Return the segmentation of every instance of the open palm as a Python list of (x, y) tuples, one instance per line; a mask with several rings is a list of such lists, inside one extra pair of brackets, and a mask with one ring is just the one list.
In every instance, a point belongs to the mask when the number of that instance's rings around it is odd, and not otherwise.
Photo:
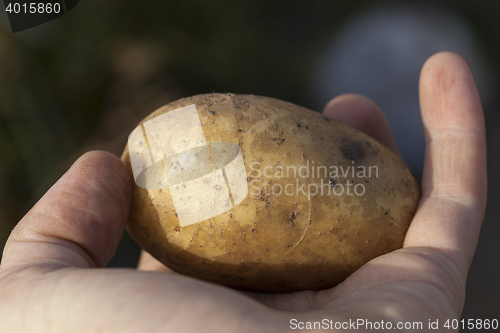
[[(126, 269), (103, 269), (114, 253), (127, 221), (131, 201), (132, 185), (125, 167), (117, 157), (103, 152), (91, 152), (82, 156), (27, 214), (14, 229), (6, 245), (0, 268), (0, 332), (288, 332), (309, 322), (335, 323), (366, 322), (390, 324), (393, 329), (398, 325), (422, 323), (421, 329), (428, 330), (428, 323), (438, 320), (441, 330), (446, 320), (459, 317), (463, 306), (466, 275), (475, 250), (486, 201), (486, 159), (484, 119), (477, 91), (468, 66), (462, 58), (452, 53), (440, 53), (429, 59), (422, 70), (420, 85), (420, 97), (427, 144), (421, 202), (405, 239), (403, 248), (372, 260), (335, 288), (318, 292), (308, 291), (286, 294), (243, 293), (171, 272), (148, 255), (143, 254), (138, 270)], [(323, 111), (327, 116), (340, 120), (369, 134), (397, 152), (397, 148), (381, 111), (368, 99), (355, 95), (343, 95), (331, 101)]]

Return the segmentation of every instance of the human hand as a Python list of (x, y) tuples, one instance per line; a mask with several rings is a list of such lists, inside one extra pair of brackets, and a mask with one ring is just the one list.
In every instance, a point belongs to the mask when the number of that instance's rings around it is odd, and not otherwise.
[[(420, 84), (420, 96), (427, 143), (421, 201), (401, 249), (373, 259), (335, 288), (318, 292), (308, 291), (286, 294), (266, 294), (244, 293), (177, 274), (168, 270), (145, 254), (138, 269), (103, 269), (114, 253), (125, 227), (131, 203), (132, 185), (128, 173), (120, 160), (109, 153), (94, 152), (83, 155), (27, 214), (14, 229), (5, 247), (0, 268), (0, 332), (285, 332), (291, 330), (290, 319), (300, 322), (321, 322), (324, 318), (337, 322), (361, 319), (377, 322), (422, 322), (425, 330), (429, 319), (443, 321), (459, 317), (463, 306), (466, 275), (476, 246), (486, 201), (486, 159), (484, 122), (479, 98), (469, 67), (461, 57), (450, 53), (442, 53), (432, 57), (423, 68)], [(323, 112), (328, 116), (345, 122), (371, 135), (397, 152), (396, 146), (382, 112), (368, 99), (356, 95), (343, 95), (331, 101)], [(144, 269), (164, 270), (160, 272), (143, 271)]]

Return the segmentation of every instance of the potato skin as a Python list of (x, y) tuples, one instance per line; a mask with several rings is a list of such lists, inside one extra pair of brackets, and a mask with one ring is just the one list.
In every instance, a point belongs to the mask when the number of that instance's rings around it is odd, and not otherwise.
[[(234, 288), (262, 292), (291, 292), (303, 290), (319, 290), (335, 286), (371, 259), (400, 248), (420, 198), (420, 187), (403, 161), (391, 151), (374, 139), (346, 125), (294, 104), (271, 98), (250, 95), (206, 94), (182, 99), (167, 105), (149, 115), (142, 123), (161, 114), (192, 104), (196, 105), (206, 142), (231, 142), (239, 145), (245, 162), (249, 193), (239, 205), (224, 213), (199, 223), (181, 227), (169, 189), (145, 189), (135, 186), (132, 205), (127, 230), (141, 247), (174, 271)], [(337, 177), (328, 177), (322, 168), (318, 174), (312, 175), (311, 169), (325, 165), (329, 174), (337, 166)], [(128, 145), (121, 156), (133, 180)], [(297, 170), (309, 164), (309, 174), (304, 178), (290, 171)], [(351, 194), (338, 195), (341, 186), (348, 187), (348, 182), (352, 183)], [(363, 184), (365, 193), (357, 196), (353, 191), (355, 184)], [(323, 192), (313, 196), (314, 185), (322, 186)], [(294, 195), (286, 195), (283, 190), (287, 184), (289, 192)], [(291, 172), (279, 174), (280, 168)], [(364, 167), (365, 177), (358, 176)], [(368, 169), (371, 165), (372, 175), (368, 177)], [(357, 185), (359, 195), (362, 187)], [(283, 192), (277, 195), (280, 186)], [(375, 166), (378, 172), (375, 178)]]

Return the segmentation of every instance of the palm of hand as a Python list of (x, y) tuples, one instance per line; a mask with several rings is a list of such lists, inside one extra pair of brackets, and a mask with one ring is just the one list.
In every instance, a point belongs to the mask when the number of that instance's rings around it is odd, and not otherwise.
[[(289, 330), (291, 318), (301, 322), (321, 321), (325, 318), (337, 322), (361, 319), (377, 322), (422, 322), (424, 330), (429, 320), (458, 318), (463, 307), (465, 279), (475, 249), (486, 202), (486, 161), (484, 123), (479, 98), (467, 64), (458, 56), (444, 52), (431, 58), (423, 68), (420, 86), (422, 115), (426, 131), (427, 146), (421, 203), (405, 239), (404, 248), (372, 260), (335, 288), (316, 292), (308, 291), (289, 294), (268, 294), (242, 293), (172, 273), (145, 253), (138, 270), (102, 269), (113, 255), (126, 223), (131, 196), (130, 180), (120, 161), (112, 155), (96, 152), (84, 155), (20, 222), (11, 235), (5, 248), (0, 269), (0, 331), (98, 331), (148, 331), (283, 332)], [(327, 116), (341, 120), (371, 135), (397, 152), (396, 146), (381, 111), (368, 99), (355, 95), (343, 95), (329, 103), (324, 112)], [(164, 273), (146, 272), (140, 270), (160, 270)]]

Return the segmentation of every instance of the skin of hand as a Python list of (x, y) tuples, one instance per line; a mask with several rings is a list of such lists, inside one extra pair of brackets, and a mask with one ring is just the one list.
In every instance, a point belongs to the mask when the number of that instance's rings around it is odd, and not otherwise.
[[(91, 152), (83, 155), (25, 216), (14, 229), (5, 247), (0, 267), (0, 332), (291, 332), (290, 319), (300, 322), (330, 320), (337, 322), (361, 319), (376, 322), (422, 322), (425, 332), (429, 321), (459, 318), (464, 304), (466, 276), (476, 247), (486, 203), (486, 144), (484, 120), (479, 96), (469, 66), (462, 57), (452, 53), (440, 53), (431, 57), (423, 66), (420, 82), (420, 101), (427, 145), (422, 189), (423, 195), (401, 249), (373, 259), (335, 288), (318, 292), (308, 291), (286, 294), (266, 294), (244, 293), (177, 274), (169, 270), (146, 254), (142, 256), (139, 269), (103, 269), (115, 252), (127, 221), (132, 195), (132, 184), (124, 165), (116, 156), (103, 152)], [(344, 122), (374, 137), (397, 153), (397, 148), (382, 111), (367, 98), (353, 94), (336, 97), (325, 107), (324, 115)]]

